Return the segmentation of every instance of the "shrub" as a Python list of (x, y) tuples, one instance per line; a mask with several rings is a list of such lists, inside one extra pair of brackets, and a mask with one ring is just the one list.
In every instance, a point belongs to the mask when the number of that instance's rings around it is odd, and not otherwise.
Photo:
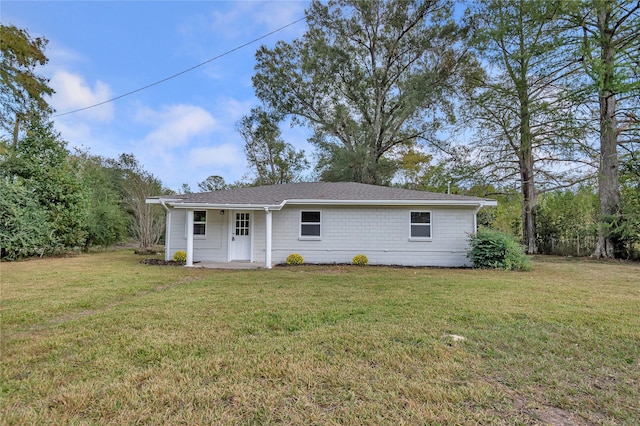
[(363, 254), (359, 254), (355, 256), (354, 256), (352, 260), (352, 263), (353, 265), (364, 266), (368, 265), (368, 258)]
[(286, 265), (300, 265), (304, 263), (304, 260), (302, 256), (298, 254), (291, 254), (287, 257), (286, 261)]
[(512, 235), (503, 232), (487, 229), (480, 229), (471, 239), (471, 248), (466, 256), (473, 262), (473, 268), (488, 268), (510, 270), (530, 270), (531, 266), (529, 260), (524, 253), (523, 248), (515, 239)]
[(177, 262), (184, 263), (186, 262), (186, 259), (187, 255), (185, 251), (176, 251), (173, 256), (173, 260)]

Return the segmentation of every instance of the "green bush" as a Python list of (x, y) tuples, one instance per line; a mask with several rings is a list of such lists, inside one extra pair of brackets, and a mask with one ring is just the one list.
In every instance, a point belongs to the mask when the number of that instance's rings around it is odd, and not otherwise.
[(352, 258), (352, 263), (353, 265), (364, 266), (368, 265), (368, 258), (363, 254), (358, 254)]
[(468, 257), (473, 263), (473, 268), (515, 270), (530, 270), (531, 266), (529, 260), (524, 253), (523, 248), (515, 239), (512, 235), (503, 232), (487, 229), (480, 229), (471, 239), (471, 248), (468, 253)]
[(286, 261), (286, 265), (300, 265), (304, 263), (304, 260), (302, 256), (298, 254), (291, 254), (287, 257)]
[(186, 262), (186, 259), (187, 255), (185, 251), (176, 251), (173, 256), (173, 260), (177, 262), (184, 263)]

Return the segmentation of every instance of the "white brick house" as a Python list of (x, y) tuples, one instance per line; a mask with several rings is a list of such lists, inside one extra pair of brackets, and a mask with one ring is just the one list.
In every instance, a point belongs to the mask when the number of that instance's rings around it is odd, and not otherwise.
[(289, 254), (296, 253), (302, 255), (306, 263), (349, 263), (355, 254), (365, 254), (371, 264), (417, 266), (470, 266), (466, 254), (469, 244), (469, 235), (476, 231), (476, 214), (483, 206), (497, 206), (497, 201), (482, 198), (417, 191), (347, 182), (326, 183), (316, 182), (287, 184), (171, 196), (152, 197), (145, 200), (151, 204), (161, 204), (167, 212), (165, 258), (170, 261), (176, 251), (187, 251), (187, 266), (193, 266), (193, 262), (257, 262), (270, 269), (274, 264), (284, 263)]

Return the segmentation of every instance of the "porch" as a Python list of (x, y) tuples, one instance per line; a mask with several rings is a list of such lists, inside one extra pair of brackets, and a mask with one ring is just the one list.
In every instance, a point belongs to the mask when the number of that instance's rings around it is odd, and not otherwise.
[(194, 262), (193, 265), (194, 268), (220, 269), (231, 270), (241, 270), (260, 269), (264, 269), (265, 265), (260, 263), (252, 262), (232, 261), (234, 262), (216, 262), (202, 261), (200, 262)]

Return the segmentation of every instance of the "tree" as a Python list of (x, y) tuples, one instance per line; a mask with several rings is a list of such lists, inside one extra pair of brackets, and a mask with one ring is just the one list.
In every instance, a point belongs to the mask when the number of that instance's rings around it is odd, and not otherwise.
[(522, 233), (527, 253), (537, 253), (536, 224), (536, 208), (538, 196), (542, 192), (569, 186), (583, 180), (584, 176), (571, 173), (571, 165), (585, 160), (576, 154), (584, 137), (584, 123), (569, 96), (569, 77), (578, 71), (570, 51), (566, 47), (567, 33), (556, 18), (561, 11), (561, 3), (532, 0), (486, 0), (479, 3), (474, 16), (482, 22), (473, 39), (479, 55), (489, 63), (487, 75), (476, 82), (476, 88), (469, 100), (468, 115), (478, 125), (476, 149), (473, 154), (479, 164), (478, 169), (493, 176), (495, 183), (517, 177), (522, 195)]
[[(0, 173), (8, 186), (15, 185), (14, 193), (21, 194), (26, 190), (34, 202), (46, 212), (46, 220), (51, 230), (50, 238), (43, 251), (51, 252), (59, 248), (84, 246), (86, 235), (85, 227), (87, 216), (87, 191), (79, 177), (77, 164), (66, 149), (66, 143), (60, 140), (60, 136), (53, 128), (53, 123), (35, 115), (31, 115), (24, 135), (16, 147), (5, 146), (6, 154), (2, 159)], [(34, 223), (34, 228), (41, 225)]]
[(587, 255), (592, 250), (596, 232), (597, 212), (597, 194), (594, 187), (590, 185), (583, 185), (574, 190), (559, 190), (545, 193), (541, 196), (537, 214), (540, 221), (537, 235), (542, 253), (553, 254)]
[(88, 192), (88, 209), (86, 226), (87, 236), (85, 246), (86, 251), (92, 246), (97, 245), (107, 247), (124, 240), (127, 236), (127, 215), (122, 205), (122, 198), (118, 184), (117, 176), (109, 165), (107, 159), (97, 156), (92, 156), (85, 152), (78, 152), (76, 157), (80, 167), (80, 177)]
[(461, 179), (455, 175), (446, 159), (441, 159), (434, 163), (434, 156), (418, 150), (414, 147), (404, 148), (398, 152), (399, 169), (395, 177), (403, 187), (410, 189), (421, 190), (434, 192), (460, 194), (465, 191), (457, 184)]
[(623, 241), (616, 237), (615, 229), (619, 226), (622, 219), (619, 168), (619, 146), (625, 143), (626, 135), (635, 135), (636, 142), (639, 123), (637, 116), (637, 109), (629, 108), (633, 103), (633, 97), (640, 96), (640, 30), (640, 3), (636, 0), (586, 0), (576, 3), (571, 18), (572, 23), (581, 30), (580, 47), (584, 72), (587, 77), (588, 83), (585, 90), (597, 98), (599, 130), (599, 153), (598, 188), (600, 212), (598, 243), (594, 252), (595, 257), (612, 258), (616, 256), (616, 252), (624, 251)]
[(188, 194), (193, 193), (189, 184), (185, 182), (184, 184), (183, 182), (179, 191), (180, 194)]
[(131, 235), (138, 241), (139, 247), (142, 251), (150, 251), (160, 239), (164, 230), (164, 211), (146, 203), (146, 198), (169, 193), (162, 186), (161, 181), (143, 168), (133, 154), (121, 154), (117, 160), (109, 160), (110, 165), (118, 171), (124, 206), (130, 216), (129, 227)]
[(44, 115), (50, 114), (52, 110), (45, 97), (54, 94), (53, 89), (48, 86), (48, 79), (36, 74), (35, 68), (46, 64), (48, 60), (43, 52), (48, 42), (45, 38), (31, 38), (26, 30), (11, 26), (0, 25), (0, 52), (1, 56), (0, 79), (0, 125), (10, 136), (12, 143), (15, 147), (18, 142), (20, 129), (28, 123), (27, 115), (32, 112)]
[(640, 221), (640, 158), (640, 150), (635, 149), (635, 157), (630, 153), (621, 157), (620, 181), (621, 197), (621, 216), (618, 227), (614, 231), (616, 238), (620, 240), (623, 245), (622, 250), (616, 254), (621, 257), (625, 257), (629, 259), (640, 259)]
[(22, 257), (26, 257), (44, 253), (50, 249), (52, 238), (52, 230), (47, 218), (47, 212), (39, 203), (34, 200), (32, 191), (20, 184), (9, 183), (6, 179), (0, 179), (0, 258), (13, 260)]
[(203, 181), (198, 183), (199, 189), (204, 192), (208, 192), (228, 189), (228, 186), (222, 176), (212, 175), (208, 177)]
[(269, 185), (293, 182), (299, 180), (302, 172), (308, 168), (308, 163), (302, 150), (298, 151), (289, 143), (285, 143), (282, 139), (280, 130), (278, 126), (279, 121), (277, 116), (268, 113), (260, 108), (254, 108), (249, 115), (242, 118), (238, 123), (236, 127), (245, 142), (245, 152), (250, 167), (256, 175), (254, 185)]
[(473, 60), (459, 43), (464, 33), (452, 19), (453, 3), (448, 0), (405, 0), (383, 1), (331, 0), (326, 3), (314, 0), (307, 12), (308, 29), (303, 37), (290, 43), (278, 42), (272, 50), (262, 46), (256, 54), (257, 63), (253, 83), (257, 96), (267, 108), (283, 116), (291, 116), (294, 124), (309, 126), (315, 134), (311, 140), (320, 152), (319, 170), (324, 179), (354, 180), (365, 183), (388, 183), (397, 165), (387, 157), (394, 147), (434, 137), (440, 123), (446, 119), (452, 119), (453, 104), (447, 100), (458, 88), (462, 76), (472, 69)]

